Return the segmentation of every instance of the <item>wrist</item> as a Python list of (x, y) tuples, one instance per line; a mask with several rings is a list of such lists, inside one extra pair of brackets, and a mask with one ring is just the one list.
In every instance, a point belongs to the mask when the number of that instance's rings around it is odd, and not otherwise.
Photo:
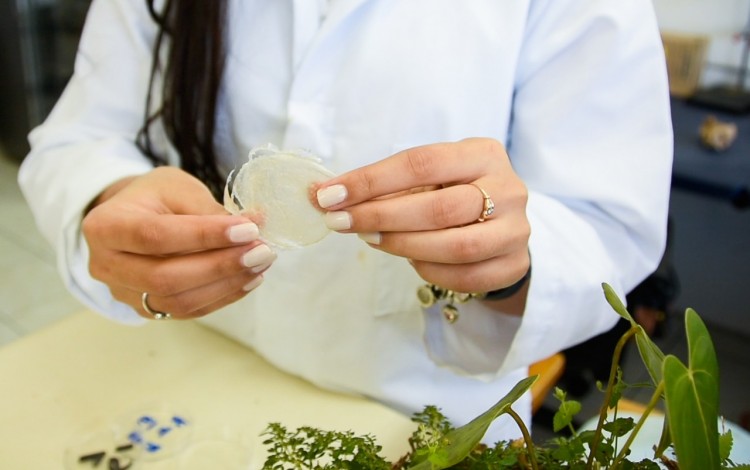
[(430, 283), (422, 286), (417, 290), (417, 296), (423, 308), (429, 308), (440, 300), (446, 303), (442, 308), (442, 314), (449, 323), (455, 323), (460, 315), (456, 304), (462, 304), (474, 299), (488, 302), (493, 308), (511, 315), (522, 315), (525, 309), (526, 298), (531, 271), (531, 265), (524, 276), (512, 285), (501, 289), (484, 293), (462, 293), (449, 290)]
[(522, 290), (528, 282), (531, 276), (531, 264), (524, 276), (515, 283), (509, 286), (499, 289), (487, 292), (480, 299), (491, 301), (507, 299), (513, 296)]

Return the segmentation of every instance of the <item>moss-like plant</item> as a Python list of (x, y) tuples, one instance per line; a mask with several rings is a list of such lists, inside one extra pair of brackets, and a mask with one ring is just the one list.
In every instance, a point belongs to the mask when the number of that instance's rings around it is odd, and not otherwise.
[[(464, 470), (505, 469), (597, 469), (656, 470), (663, 468), (685, 470), (709, 470), (731, 468), (750, 469), (750, 465), (737, 465), (729, 459), (732, 442), (731, 432), (719, 433), (718, 398), (718, 364), (712, 341), (705, 325), (694, 310), (686, 309), (685, 324), (688, 346), (688, 364), (672, 355), (665, 355), (633, 319), (611, 287), (603, 283), (605, 297), (614, 310), (630, 323), (630, 328), (620, 339), (613, 354), (611, 370), (596, 428), (579, 432), (572, 425), (574, 416), (581, 410), (580, 403), (567, 399), (564, 391), (556, 389), (554, 395), (561, 404), (553, 419), (554, 432), (566, 429), (570, 435), (553, 438), (546, 446), (535, 446), (523, 421), (512, 408), (513, 403), (532, 386), (537, 375), (522, 380), (504, 397), (488, 410), (464, 426), (455, 429), (436, 407), (429, 406), (412, 417), (417, 426), (409, 441), (411, 451), (396, 462), (388, 462), (379, 455), (380, 449), (372, 436), (361, 436), (306, 427), (291, 431), (277, 423), (271, 424), (264, 433), (269, 451), (264, 470), (339, 469), (429, 470), (452, 469)], [(618, 365), (624, 347), (633, 338), (651, 379), (652, 396), (639, 419), (618, 417), (616, 408), (626, 386)], [(654, 458), (633, 462), (628, 459), (633, 440), (650, 414), (661, 401), (664, 405), (665, 419), (661, 438), (654, 446)], [(523, 438), (516, 441), (502, 441), (490, 447), (479, 444), (491, 422), (503, 413), (512, 417), (520, 428)], [(664, 454), (669, 447), (673, 449), (676, 461)]]

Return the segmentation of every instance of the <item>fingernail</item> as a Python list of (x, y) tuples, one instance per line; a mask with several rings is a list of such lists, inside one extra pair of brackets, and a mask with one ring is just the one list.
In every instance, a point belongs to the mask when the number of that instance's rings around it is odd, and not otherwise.
[[(266, 263), (252, 268), (251, 271), (253, 273), (260, 273), (264, 271), (270, 267), (272, 265), (273, 261)], [(274, 259), (275, 261), (275, 256)]]
[(352, 219), (349, 213), (345, 211), (335, 211), (326, 213), (324, 217), (324, 222), (328, 228), (335, 231), (346, 230), (350, 229), (352, 225)]
[(318, 190), (317, 195), (318, 204), (323, 208), (327, 208), (343, 202), (347, 196), (347, 191), (345, 186), (338, 184), (339, 185), (334, 185)]
[(228, 230), (228, 237), (231, 242), (236, 243), (242, 243), (254, 241), (259, 237), (259, 231), (258, 227), (255, 223), (249, 222), (230, 227)]
[(257, 287), (262, 283), (264, 279), (263, 276), (259, 275), (251, 281), (244, 286), (243, 285), (243, 290), (247, 291), (247, 292), (251, 291)]
[(242, 263), (245, 267), (252, 268), (272, 262), (278, 256), (266, 245), (260, 245), (243, 254)]
[(382, 236), (380, 232), (369, 232), (367, 233), (358, 233), (358, 237), (364, 241), (369, 244), (377, 245), (381, 244)]

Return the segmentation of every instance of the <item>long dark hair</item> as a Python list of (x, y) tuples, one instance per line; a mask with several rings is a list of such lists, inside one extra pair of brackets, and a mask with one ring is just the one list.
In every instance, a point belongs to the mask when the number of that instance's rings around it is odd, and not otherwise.
[[(181, 167), (205, 183), (217, 199), (223, 191), (223, 177), (219, 172), (214, 144), (216, 106), (224, 69), (226, 0), (166, 0), (162, 12), (157, 11), (154, 0), (145, 0), (151, 16), (158, 26), (158, 33), (154, 44), (152, 68), (147, 98), (144, 124), (138, 134), (136, 143), (141, 151), (157, 166), (167, 164), (166, 157), (157, 153), (151, 142), (149, 130), (158, 119), (162, 120), (167, 136), (179, 154)], [(162, 102), (155, 112), (151, 113), (158, 73), (162, 75)], [(161, 63), (160, 52), (167, 38), (170, 40), (166, 64)]]

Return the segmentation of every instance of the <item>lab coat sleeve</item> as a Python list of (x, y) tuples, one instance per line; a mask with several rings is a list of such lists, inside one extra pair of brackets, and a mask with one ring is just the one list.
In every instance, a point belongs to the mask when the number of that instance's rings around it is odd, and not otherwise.
[(527, 212), (532, 231), (529, 244), (533, 268), (526, 310), (521, 320), (494, 312), (477, 301), (461, 305), (462, 315), (456, 324), (448, 325), (437, 311), (426, 311), (426, 341), (431, 357), (441, 365), (489, 379), (510, 370), (530, 364), (609, 329), (619, 319), (604, 299), (601, 283), (609, 283), (622, 298), (656, 267), (664, 251), (672, 159), (672, 138), (668, 88), (663, 51), (651, 4), (648, 0), (587, 2), (549, 0), (531, 2), (524, 44), (520, 52), (508, 149), (512, 164), (529, 189)]
[(43, 235), (56, 248), (58, 269), (68, 289), (89, 308), (125, 323), (141, 323), (141, 319), (130, 307), (114, 300), (105, 285), (93, 279), (88, 272), (88, 250), (80, 230), (81, 220), (86, 207), (105, 188), (122, 177), (147, 173), (153, 166), (135, 147), (135, 137), (144, 120), (145, 102), (151, 64), (151, 52), (155, 29), (143, 2), (123, 0), (96, 0), (91, 5), (76, 59), (74, 74), (57, 104), (47, 119), (30, 134), (31, 151), (22, 164), (19, 174), (19, 183)]

